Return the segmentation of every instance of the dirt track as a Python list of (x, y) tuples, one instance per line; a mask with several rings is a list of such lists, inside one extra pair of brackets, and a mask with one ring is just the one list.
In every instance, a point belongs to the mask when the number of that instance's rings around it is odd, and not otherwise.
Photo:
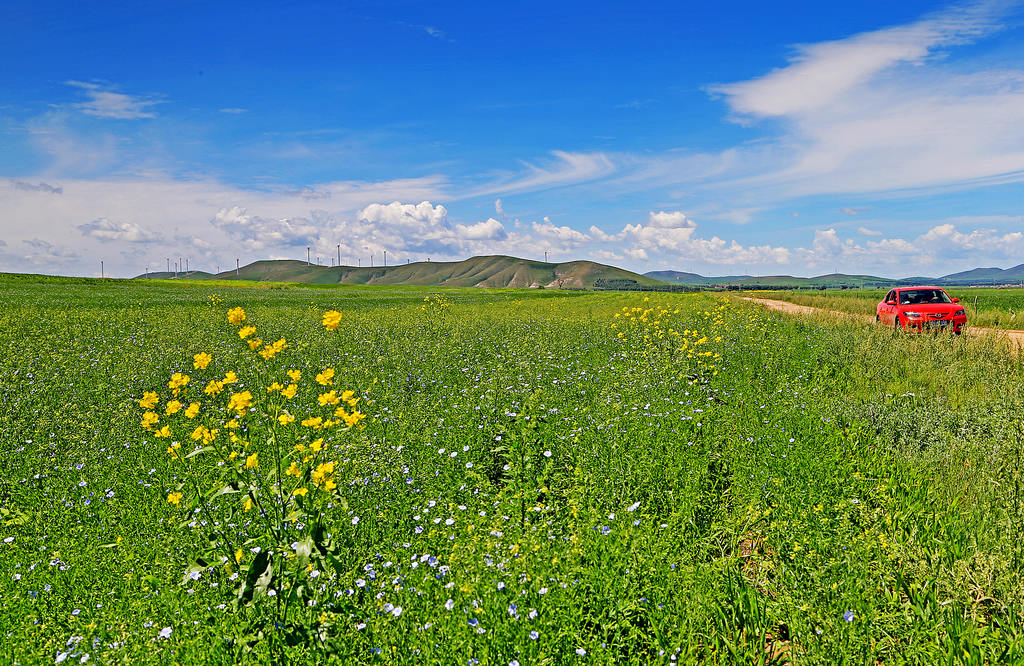
[[(872, 322), (874, 318), (869, 315), (861, 315), (800, 305), (779, 300), (743, 297), (745, 300), (763, 305), (771, 309), (794, 315), (829, 314), (844, 318), (867, 323)], [(1024, 331), (975, 327), (968, 327), (967, 332), (974, 333), (1005, 336), (1020, 349), (1024, 349)]]

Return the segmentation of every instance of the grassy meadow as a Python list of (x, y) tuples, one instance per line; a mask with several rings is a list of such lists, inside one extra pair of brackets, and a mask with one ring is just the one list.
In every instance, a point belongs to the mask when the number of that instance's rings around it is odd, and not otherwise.
[[(968, 314), (968, 325), (1015, 330), (1024, 329), (1024, 289), (1011, 288), (956, 287), (944, 287), (951, 297), (958, 298)], [(871, 316), (875, 315), (877, 305), (889, 291), (888, 289), (855, 289), (857, 290), (752, 292), (751, 296), (757, 298), (773, 298), (798, 304)]]
[(1024, 460), (1024, 364), (996, 340), (898, 335), (871, 326), (781, 316), (722, 294), (643, 294), (396, 287), (330, 287), (73, 280), (0, 276), (0, 661), (6, 663), (434, 663), (439, 664), (724, 663), (861, 664), (1019, 662), (1024, 658)]

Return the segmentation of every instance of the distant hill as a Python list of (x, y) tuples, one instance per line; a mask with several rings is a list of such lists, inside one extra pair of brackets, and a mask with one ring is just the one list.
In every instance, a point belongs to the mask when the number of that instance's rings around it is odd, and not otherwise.
[(891, 279), (866, 275), (831, 274), (808, 278), (797, 277), (786, 275), (756, 276), (742, 275), (710, 277), (692, 273), (673, 271), (653, 271), (643, 274), (646, 276), (678, 284), (697, 286), (733, 286), (745, 288), (763, 287), (768, 288), (814, 288), (818, 287), (835, 288), (843, 287), (852, 288), (880, 286), (888, 286), (897, 282)]
[[(665, 286), (664, 282), (622, 269), (588, 261), (575, 261), (557, 264), (497, 255), (473, 257), (460, 262), (420, 262), (384, 267), (318, 266), (295, 260), (270, 260), (258, 261), (238, 269), (201, 277), (196, 272), (188, 276), (194, 279), (240, 280), (327, 284), (448, 286), (453, 287), (575, 288), (579, 289), (612, 288), (622, 289)], [(167, 277), (167, 273), (148, 273), (149, 278)]]
[(1014, 267), (1006, 269), (1000, 269), (995, 267), (983, 268), (978, 268), (968, 271), (946, 275), (939, 280), (953, 284), (976, 284), (991, 283), (1000, 284), (1024, 281), (1024, 263)]
[(161, 271), (163, 272), (149, 272), (136, 276), (135, 279), (209, 279), (214, 277), (214, 274), (202, 271), (178, 272), (180, 273)]

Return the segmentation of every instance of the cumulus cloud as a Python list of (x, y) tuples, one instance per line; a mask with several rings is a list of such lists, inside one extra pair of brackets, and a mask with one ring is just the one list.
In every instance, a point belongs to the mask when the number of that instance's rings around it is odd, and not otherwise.
[(465, 225), (457, 224), (455, 227), (458, 236), (466, 240), (474, 241), (497, 240), (503, 240), (508, 237), (503, 224), (494, 218), (489, 218), (485, 221), (470, 225)]
[(314, 221), (300, 217), (270, 218), (253, 215), (248, 215), (245, 208), (236, 206), (226, 209), (220, 209), (211, 220), (212, 226), (226, 233), (231, 237), (241, 242), (247, 250), (261, 250), (274, 247), (291, 247), (309, 245), (317, 239), (323, 227)]
[(77, 226), (78, 230), (85, 236), (106, 241), (124, 241), (132, 243), (149, 243), (161, 240), (158, 234), (144, 230), (136, 224), (125, 222), (117, 222), (103, 218), (98, 218), (90, 222)]
[(65, 84), (81, 89), (88, 98), (86, 102), (73, 104), (72, 107), (86, 114), (102, 118), (121, 119), (130, 119), (153, 118), (157, 114), (150, 108), (163, 102), (161, 100), (115, 92), (108, 86), (98, 83), (69, 80)]

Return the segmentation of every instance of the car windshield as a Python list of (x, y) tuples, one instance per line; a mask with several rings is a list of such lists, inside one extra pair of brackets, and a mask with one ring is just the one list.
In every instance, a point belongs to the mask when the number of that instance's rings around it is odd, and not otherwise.
[(953, 303), (950, 298), (942, 289), (914, 289), (899, 292), (899, 304), (904, 305), (931, 304)]

